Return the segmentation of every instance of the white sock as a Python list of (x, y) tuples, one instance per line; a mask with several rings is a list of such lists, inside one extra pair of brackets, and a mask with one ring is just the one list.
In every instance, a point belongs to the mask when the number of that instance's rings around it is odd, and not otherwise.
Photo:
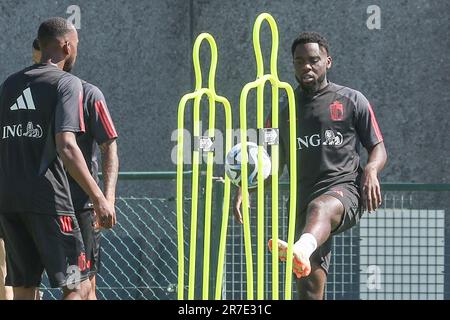
[(300, 238), (295, 244), (295, 247), (305, 255), (305, 257), (309, 259), (313, 252), (316, 250), (317, 246), (317, 241), (313, 235), (309, 233), (304, 233)]

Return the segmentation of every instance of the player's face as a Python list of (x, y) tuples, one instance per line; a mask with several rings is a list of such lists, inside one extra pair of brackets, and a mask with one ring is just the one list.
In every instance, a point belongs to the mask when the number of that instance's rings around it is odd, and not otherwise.
[(294, 52), (293, 62), (295, 70), (295, 74), (296, 78), (303, 90), (310, 92), (314, 92), (322, 88), (326, 85), (326, 75), (327, 71), (331, 66), (332, 59), (327, 53), (325, 48), (321, 47), (316, 43), (298, 44)]
[(68, 54), (64, 65), (63, 70), (67, 72), (70, 72), (75, 64), (77, 56), (78, 37), (76, 29), (74, 29), (73, 32), (68, 33), (67, 36), (65, 46), (67, 46), (67, 50)]

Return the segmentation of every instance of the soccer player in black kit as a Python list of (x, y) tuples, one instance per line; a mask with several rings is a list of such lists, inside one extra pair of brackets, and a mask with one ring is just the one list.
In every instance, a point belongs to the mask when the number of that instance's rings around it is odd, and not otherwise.
[[(115, 201), (115, 192), (118, 174), (119, 163), (116, 140), (118, 135), (111, 117), (103, 94), (99, 88), (81, 79), (83, 90), (83, 116), (85, 128), (85, 133), (77, 137), (77, 142), (82, 152), (88, 167), (94, 179), (99, 183), (98, 174), (98, 156), (100, 148), (105, 197), (114, 207)], [(71, 176), (69, 176), (69, 184), (76, 217), (78, 221), (81, 232), (86, 254), (86, 264), (89, 271), (89, 277), (91, 284), (91, 289), (87, 300), (96, 300), (96, 275), (100, 269), (100, 250), (101, 232), (96, 220), (92, 202), (88, 196)], [(33, 43), (33, 62), (38, 63), (41, 59), (41, 54), (38, 39), (35, 39)], [(113, 225), (116, 223), (115, 211)], [(64, 71), (71, 72), (67, 67)]]
[(84, 131), (81, 81), (76, 77), (62, 70), (72, 68), (76, 60), (78, 37), (75, 27), (63, 18), (51, 18), (41, 24), (37, 33), (42, 54), (41, 62), (11, 75), (0, 88), (0, 223), (4, 232), (7, 255), (7, 284), (13, 285), (14, 299), (35, 299), (35, 288), (39, 286), (43, 269), (47, 272), (51, 286), (62, 288), (64, 299), (86, 299), (90, 289), (83, 242), (72, 202), (66, 170), (92, 199), (94, 208), (102, 226), (106, 228), (112, 227), (114, 220), (114, 210), (92, 177), (76, 141), (76, 135)]
[[(104, 190), (105, 198), (109, 201), (113, 209), (115, 201), (115, 192), (118, 174), (119, 161), (117, 151), (117, 145), (116, 140), (118, 136), (109, 112), (102, 92), (95, 86), (87, 82), (82, 80), (83, 92), (83, 106), (86, 132), (77, 138), (77, 142), (81, 150), (92, 175), (98, 184), (98, 154), (100, 149)], [(91, 283), (91, 289), (88, 300), (96, 300), (96, 275), (100, 268), (100, 247), (101, 231), (97, 224), (93, 204), (89, 197), (72, 177), (69, 177), (69, 181), (75, 213), (80, 225), (86, 252), (86, 259), (89, 270), (89, 276)], [(116, 223), (116, 215), (114, 210), (113, 225)]]
[[(293, 270), (297, 278), (297, 289), (300, 299), (323, 299), (331, 252), (332, 236), (348, 229), (358, 223), (364, 211), (374, 212), (381, 203), (381, 194), (378, 174), (384, 167), (387, 157), (381, 132), (369, 101), (358, 91), (327, 81), (327, 70), (331, 68), (332, 61), (327, 40), (316, 32), (304, 32), (292, 43), (292, 52), (295, 75), (299, 85), (295, 91), (297, 120), (297, 162), (298, 182), (296, 229), (293, 263)], [(281, 107), (279, 120), (280, 136), (280, 171), (289, 163), (289, 136), (288, 107)], [(234, 213), (238, 221), (242, 221), (240, 209), (242, 199), (240, 189), (236, 196)], [(360, 143), (368, 151), (368, 162), (363, 169), (360, 163)], [(277, 243), (282, 261), (286, 261), (287, 243), (278, 239)], [(269, 240), (269, 250), (272, 250), (272, 240)], [(270, 120), (266, 126), (270, 127)]]

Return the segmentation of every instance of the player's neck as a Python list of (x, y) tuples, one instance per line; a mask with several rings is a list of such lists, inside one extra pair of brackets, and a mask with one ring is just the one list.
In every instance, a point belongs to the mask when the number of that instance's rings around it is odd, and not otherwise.
[(41, 63), (46, 64), (52, 65), (55, 66), (60, 69), (63, 70), (64, 64), (65, 64), (64, 60), (60, 61), (56, 63), (55, 64), (54, 59), (50, 58), (48, 58), (42, 57), (41, 62)]
[(327, 79), (325, 78), (321, 83), (316, 85), (314, 88), (302, 87), (301, 88), (306, 97), (313, 97), (320, 93), (321, 92), (327, 87), (329, 83)]
[(319, 86), (319, 87), (316, 92), (317, 93), (324, 89), (324, 88), (328, 86), (329, 83), (326, 77), (326, 75), (324, 79), (325, 80), (323, 80)]

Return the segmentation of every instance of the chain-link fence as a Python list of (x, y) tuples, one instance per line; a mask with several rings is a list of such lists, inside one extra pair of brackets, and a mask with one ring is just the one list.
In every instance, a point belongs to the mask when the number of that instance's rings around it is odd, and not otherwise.
[[(113, 229), (102, 231), (101, 250), (101, 268), (97, 278), (97, 295), (99, 299), (141, 299), (156, 300), (167, 299), (171, 300), (176, 299), (177, 269), (177, 239), (175, 198), (163, 199), (124, 197), (118, 197), (116, 203), (116, 211), (118, 223)], [(59, 298), (61, 293), (59, 289), (48, 289), (48, 283), (45, 278), (44, 285), (44, 298), (54, 299)]]
[[(358, 299), (359, 280), (358, 259), (358, 239), (359, 229), (356, 227), (334, 237), (332, 251), (333, 253), (329, 271), (327, 288), (326, 293), (328, 299)], [(237, 224), (232, 224), (228, 238), (227, 255), (227, 274), (226, 293), (225, 298), (232, 299), (245, 299), (247, 294), (246, 291), (246, 272), (243, 231), (241, 226)], [(279, 235), (280, 239), (287, 240), (288, 230), (288, 209), (286, 206), (288, 198), (288, 194), (286, 186), (280, 191), (279, 212)], [(266, 273), (265, 276), (265, 299), (271, 299), (272, 295), (272, 262), (270, 253), (266, 248), (265, 258), (264, 256)], [(285, 286), (285, 264), (281, 263), (279, 271), (279, 295), (282, 299), (285, 294), (284, 290)], [(253, 261), (256, 262), (256, 217), (252, 215), (252, 241)], [(271, 237), (271, 219), (268, 217), (265, 230), (265, 244)], [(295, 280), (293, 280), (292, 289), (293, 287), (292, 298), (296, 297), (296, 287)], [(268, 206), (265, 211), (265, 217), (271, 216), (271, 211)], [(266, 194), (265, 203), (270, 203), (271, 199), (269, 194)], [(252, 203), (251, 212), (256, 212), (256, 203)], [(256, 270), (256, 264), (254, 264), (254, 270)]]
[[(421, 187), (410, 185), (407, 192), (404, 185), (385, 185), (383, 207), (374, 214), (364, 216), (359, 225), (333, 238), (333, 255), (326, 290), (326, 299), (448, 299), (450, 294), (449, 281), (445, 271), (450, 265), (448, 248), (449, 226), (448, 218), (450, 189), (449, 185)], [(177, 242), (175, 198), (117, 197), (116, 210), (119, 223), (111, 230), (103, 231), (101, 252), (102, 266), (97, 279), (97, 294), (99, 299), (177, 299)], [(246, 299), (246, 270), (242, 226), (235, 222), (231, 213), (229, 222), (223, 295), (224, 299)], [(286, 238), (287, 230), (286, 189), (282, 188), (280, 200), (280, 238)], [(265, 277), (266, 298), (271, 300), (271, 254), (266, 250), (265, 263), (267, 273)], [(60, 298), (60, 290), (48, 288), (48, 282), (45, 278), (41, 289), (45, 300)], [(188, 255), (188, 246), (190, 199), (186, 195), (185, 214), (185, 251)], [(284, 297), (284, 264), (280, 264), (280, 298)], [(219, 215), (221, 206), (216, 195), (213, 223), (220, 223)], [(198, 245), (202, 246), (202, 224), (199, 220)], [(256, 262), (255, 232), (252, 232), (253, 254)], [(217, 245), (218, 233), (213, 228), (213, 239)], [(196, 272), (201, 274), (201, 261), (198, 259)], [(270, 222), (264, 233), (270, 238)], [(219, 182), (214, 184), (217, 192), (221, 186)], [(292, 297), (296, 297), (294, 284)], [(266, 216), (271, 214), (267, 207)], [(201, 280), (196, 283), (201, 288)], [(189, 262), (186, 256), (185, 265)], [(212, 274), (216, 271), (212, 266)]]
[[(450, 267), (448, 242), (449, 236), (449, 187), (435, 185), (422, 185), (386, 184), (383, 193), (383, 205), (373, 214), (365, 214), (357, 226), (333, 238), (332, 257), (326, 290), (326, 298), (334, 300), (346, 299), (450, 299), (450, 284), (445, 272)], [(246, 295), (245, 260), (242, 228), (235, 225), (231, 227), (228, 241), (227, 266), (230, 270), (227, 278), (226, 297), (232, 299), (244, 299)], [(287, 238), (287, 213), (286, 206), (287, 194), (283, 191), (280, 203), (280, 238)], [(265, 260), (268, 273), (266, 277), (267, 289), (266, 297), (271, 298), (270, 253), (267, 252)], [(265, 234), (270, 237), (270, 223), (267, 223)], [(280, 289), (284, 288), (283, 277), (280, 276)], [(270, 197), (266, 195), (265, 203), (270, 203)], [(266, 216), (270, 216), (270, 210), (267, 210)], [(256, 236), (251, 241), (256, 243)], [(281, 269), (280, 275), (285, 271)], [(297, 293), (293, 292), (293, 298)]]
[(387, 192), (384, 198), (384, 207), (375, 214), (361, 221), (360, 228), (360, 254), (359, 258), (360, 278), (360, 299), (405, 299), (422, 300), (448, 299), (450, 291), (445, 272), (448, 267), (448, 238), (449, 234), (448, 221), (449, 204), (448, 200), (449, 192), (439, 192), (439, 194), (431, 194), (427, 192)]

